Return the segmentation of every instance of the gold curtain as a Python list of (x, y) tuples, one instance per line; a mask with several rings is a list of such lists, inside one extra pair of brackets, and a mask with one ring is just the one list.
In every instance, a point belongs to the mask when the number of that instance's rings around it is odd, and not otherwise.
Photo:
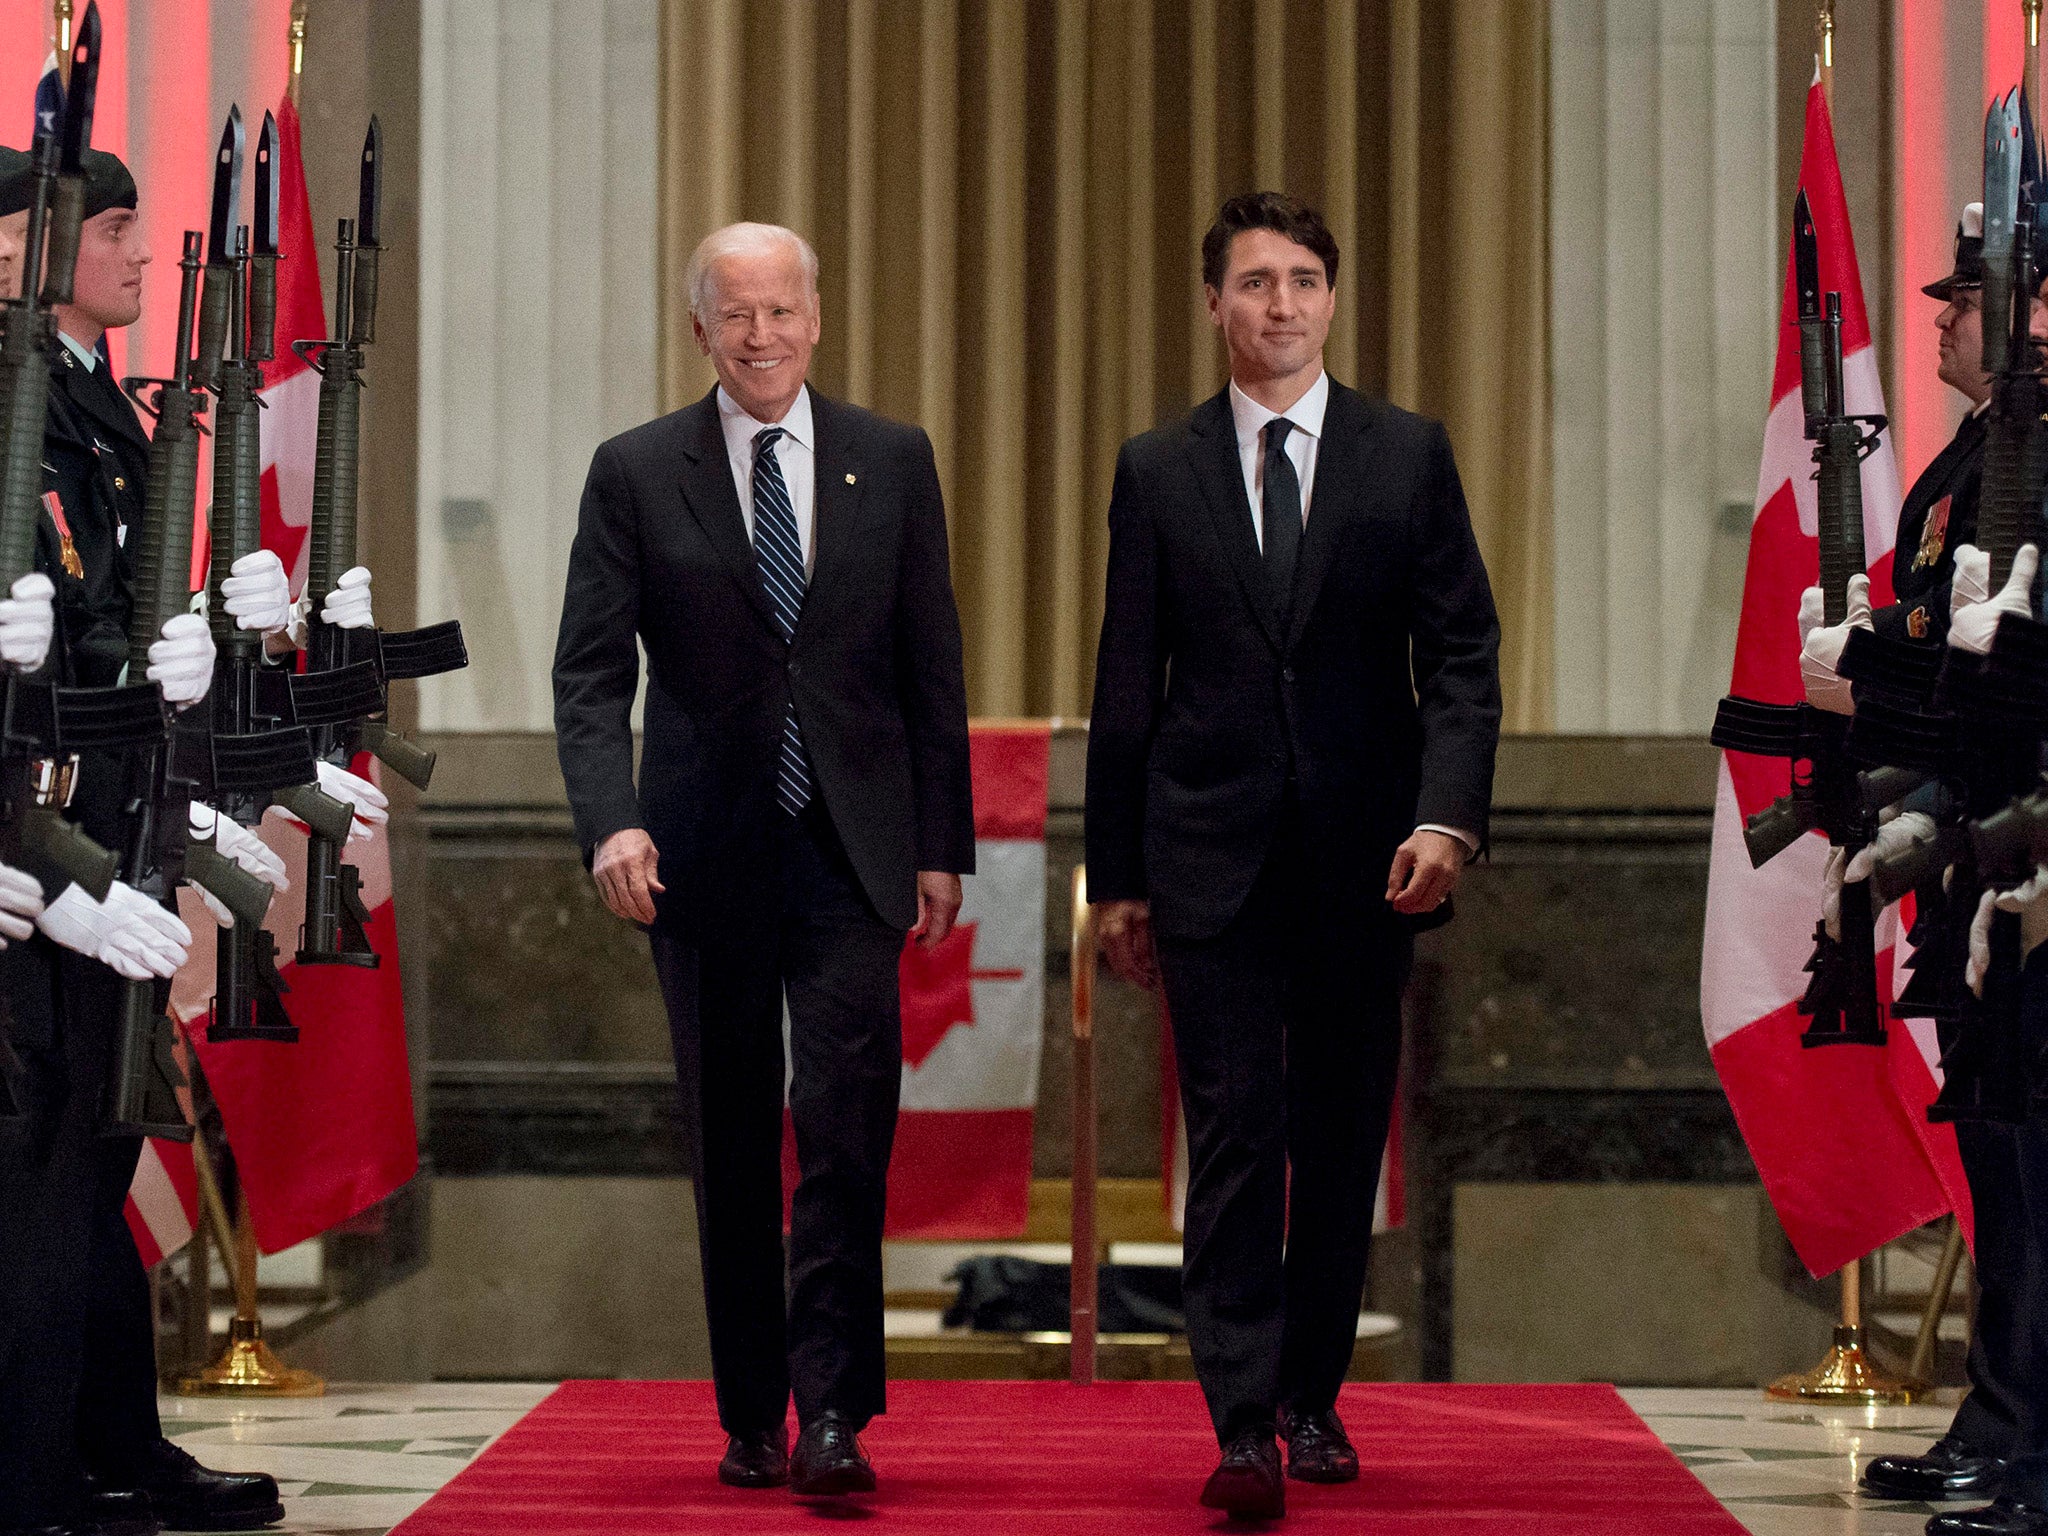
[(667, 408), (695, 399), (713, 379), (691, 336), (681, 273), (701, 235), (736, 218), (783, 222), (808, 235), (821, 254), (824, 333), (813, 367), (818, 387), (929, 430), (946, 492), (973, 712), (993, 715), (1085, 713), (1100, 613), (1109, 480), (1118, 443), (1212, 395), (1226, 375), (1201, 299), (1198, 242), (1224, 195), (1263, 186), (1296, 192), (1321, 206), (1344, 252), (1328, 364), (1334, 376), (1447, 422), (1502, 613), (1509, 728), (1541, 729), (1551, 721), (1546, 7), (1538, 0), (667, 0), (663, 7), (661, 391)]

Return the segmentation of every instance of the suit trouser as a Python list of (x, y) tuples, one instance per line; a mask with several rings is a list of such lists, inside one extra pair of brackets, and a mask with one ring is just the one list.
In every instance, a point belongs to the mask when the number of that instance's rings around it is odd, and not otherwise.
[[(25, 1052), (34, 1080), (35, 1114), (0, 1133), (0, 1196), (18, 1204), (2, 1230), (13, 1244), (3, 1261), (8, 1272), (6, 1299), (19, 1307), (0, 1354), (0, 1523), (54, 1522), (75, 1495), (81, 1469), (81, 1429), (103, 1450), (106, 1434), (138, 1433), (137, 1382), (143, 1382), (150, 1434), (155, 1433), (154, 1360), (145, 1280), (138, 1314), (134, 1285), (100, 1276), (121, 1271), (104, 1256), (125, 1251), (132, 1280), (142, 1276), (122, 1211), (140, 1151), (140, 1139), (101, 1137), (103, 1087), (110, 1073), (121, 982), (103, 966), (53, 949), (38, 937), (43, 964), (9, 972), (11, 982), (52, 987), (56, 1024), (51, 1049)], [(81, 1388), (87, 1370), (111, 1374), (89, 1400)], [(118, 1303), (119, 1325), (109, 1333), (97, 1333), (110, 1302)], [(124, 1408), (100, 1410), (111, 1393)]]
[(2020, 1162), (2023, 1148), (2038, 1157), (2038, 1135), (2029, 1139), (2025, 1128), (1986, 1122), (1961, 1122), (1955, 1126), (1960, 1157), (1973, 1200), (1975, 1243), (1976, 1307), (1966, 1365), (1971, 1388), (1952, 1419), (1949, 1434), (1979, 1453), (2008, 1458), (2015, 1451), (2023, 1405), (2023, 1380), (2015, 1378), (2026, 1307), (2048, 1303), (2032, 1301), (2027, 1270), (2032, 1261)]
[(1413, 941), (1385, 915), (1317, 900), (1302, 876), (1301, 839), (1288, 818), (1240, 913), (1220, 935), (1199, 941), (1160, 936), (1158, 950), (1172, 1024), (1189, 1155), (1183, 1297), (1193, 1359), (1220, 1441), (1272, 1424), (1279, 1406), (1311, 1414), (1332, 1407), (1351, 1360), (1365, 1283), (1375, 1197), (1396, 1083), (1400, 1048), (1400, 1003)]
[[(862, 1425), (886, 1406), (881, 1249), (888, 1163), (897, 1119), (901, 1066), (898, 967), (904, 936), (873, 911), (820, 802), (795, 819), (779, 812), (762, 891), (716, 934), (690, 938), (657, 923), (651, 945), (670, 1020), (693, 1180), (719, 1419), (730, 1434), (781, 1425), (793, 1392), (800, 1423), (835, 1409)], [(786, 995), (790, 1025), (787, 1094), (797, 1151), (798, 1181), (790, 1206), (786, 1290), (781, 1159), (785, 1074), (782, 1022)]]

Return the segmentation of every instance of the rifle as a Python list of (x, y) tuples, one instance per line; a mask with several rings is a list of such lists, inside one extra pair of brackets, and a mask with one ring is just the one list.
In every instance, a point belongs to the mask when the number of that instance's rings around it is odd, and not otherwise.
[[(277, 133), (268, 112), (258, 142), (253, 255), (249, 248), (249, 227), (236, 227), (243, 140), (239, 109), (231, 109), (217, 156), (206, 275), (200, 307), (201, 366), (214, 397), (214, 459), (210, 622), (220, 661), (210, 696), (213, 730), (211, 801), (218, 813), (253, 828), (280, 790), (301, 810), (323, 801), (345, 832), (350, 809), (318, 791), (310, 740), (303, 726), (281, 727), (256, 707), (264, 659), (262, 636), (240, 628), (218, 593), (236, 561), (260, 547), (260, 443), (258, 421), (263, 364), (274, 355), (278, 213)], [(276, 940), (265, 927), (240, 921), (217, 932), (216, 984), (208, 1030), (209, 1041), (257, 1039), (290, 1042), (299, 1037), (281, 1001), (288, 987), (278, 970)]]
[[(192, 531), (203, 395), (195, 385), (190, 347), (200, 267), (200, 233), (188, 230), (184, 242), (180, 301), (171, 374), (161, 379), (127, 378), (122, 387), (155, 421), (129, 635), (130, 673), (146, 671), (149, 650), (168, 618), (189, 610)], [(212, 754), (203, 710), (190, 721), (159, 702), (160, 730), (155, 738), (132, 754), (122, 876), (146, 896), (167, 903), (182, 880), (202, 884), (234, 912), (238, 924), (260, 925), (271, 895), (269, 886), (189, 835), (189, 806)], [(175, 1096), (185, 1082), (172, 1053), (176, 1028), (165, 1012), (169, 984), (145, 980), (124, 985), (115, 1075), (110, 1085), (107, 1134), (191, 1140), (192, 1131)]]
[[(1821, 290), (1817, 235), (1804, 191), (1794, 205), (1794, 247), (1805, 435), (1813, 443), (1818, 482), (1820, 579), (1825, 624), (1838, 626), (1847, 618), (1849, 580), (1865, 571), (1860, 465), (1879, 446), (1885, 418), (1849, 414), (1843, 370), (1841, 295)], [(1849, 719), (1800, 703), (1787, 706), (1731, 697), (1722, 700), (1711, 738), (1719, 747), (1791, 760), (1792, 790), (1746, 821), (1744, 836), (1753, 867), (1759, 867), (1809, 831), (1821, 831), (1835, 849), (1851, 855), (1869, 842), (1877, 825), (1872, 793), (1891, 793), (1898, 776), (1868, 781), (1846, 750)], [(1875, 916), (1867, 882), (1844, 884), (1839, 903), (1839, 940), (1829, 934), (1824, 918), (1815, 925), (1815, 951), (1806, 968), (1812, 977), (1798, 1010), (1812, 1019), (1801, 1045), (1883, 1044), (1887, 1036), (1876, 987)]]
[[(317, 446), (305, 589), (315, 597), (304, 674), (292, 684), (291, 718), (311, 724), (316, 756), (347, 769), (359, 751), (368, 750), (420, 790), (428, 787), (435, 756), (389, 728), (388, 683), (457, 670), (468, 663), (458, 621), (402, 632), (344, 630), (318, 619), (317, 603), (356, 562), (361, 389), (365, 350), (374, 340), (380, 237), (381, 131), (373, 116), (364, 143), (357, 219), (337, 223), (334, 336), (294, 342), (294, 350), (321, 374)], [(296, 959), (301, 964), (341, 964), (375, 968), (380, 961), (368, 940), (359, 871), (341, 858), (347, 829), (335, 836), (314, 825), (308, 845), (304, 924)], [(368, 662), (377, 686), (367, 706), (325, 719), (312, 718), (297, 702), (301, 694)]]

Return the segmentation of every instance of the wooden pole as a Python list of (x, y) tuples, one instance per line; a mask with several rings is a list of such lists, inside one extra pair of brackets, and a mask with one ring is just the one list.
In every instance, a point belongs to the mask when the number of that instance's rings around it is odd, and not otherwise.
[(1085, 866), (1076, 866), (1073, 875), (1071, 969), (1073, 1049), (1070, 1263), (1070, 1377), (1078, 1385), (1095, 1381), (1098, 1331), (1098, 1157), (1093, 992), (1097, 961), (1095, 926), (1088, 901)]

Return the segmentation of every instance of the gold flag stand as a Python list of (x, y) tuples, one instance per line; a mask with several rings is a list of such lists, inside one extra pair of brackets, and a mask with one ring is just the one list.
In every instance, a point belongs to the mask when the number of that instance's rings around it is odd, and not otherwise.
[(235, 1303), (228, 1344), (212, 1364), (176, 1377), (171, 1390), (178, 1396), (225, 1398), (289, 1397), (304, 1398), (325, 1395), (325, 1382), (319, 1375), (285, 1365), (266, 1344), (258, 1306), (257, 1249), (245, 1196), (237, 1195), (235, 1220), (231, 1222), (203, 1140), (195, 1140), (194, 1155), (205, 1219), (204, 1230), (193, 1237), (198, 1244), (210, 1233), (232, 1275)]
[[(203, 1211), (202, 1231), (194, 1233), (195, 1250), (202, 1249), (208, 1233), (231, 1275), (235, 1301), (226, 1348), (209, 1366), (179, 1374), (170, 1387), (179, 1396), (222, 1398), (315, 1397), (324, 1395), (327, 1383), (315, 1373), (290, 1367), (278, 1358), (265, 1341), (259, 1306), (257, 1271), (258, 1252), (246, 1197), (238, 1190), (232, 1222), (203, 1138), (195, 1136), (194, 1155)], [(293, 0), (289, 14), (288, 42), (290, 51), (288, 94), (294, 106), (298, 105), (306, 34), (306, 0)], [(195, 1268), (195, 1288), (205, 1288), (207, 1268), (200, 1253)], [(201, 1293), (192, 1304), (199, 1318), (208, 1315), (210, 1298)]]
[(1879, 1371), (1868, 1355), (1862, 1317), (1861, 1260), (1846, 1265), (1842, 1271), (1841, 1321), (1834, 1331), (1834, 1343), (1820, 1363), (1808, 1372), (1782, 1377), (1765, 1388), (1765, 1396), (1779, 1400), (1838, 1405), (1877, 1406), (1905, 1406), (1924, 1399), (1930, 1389), (1925, 1380), (1892, 1378)]

